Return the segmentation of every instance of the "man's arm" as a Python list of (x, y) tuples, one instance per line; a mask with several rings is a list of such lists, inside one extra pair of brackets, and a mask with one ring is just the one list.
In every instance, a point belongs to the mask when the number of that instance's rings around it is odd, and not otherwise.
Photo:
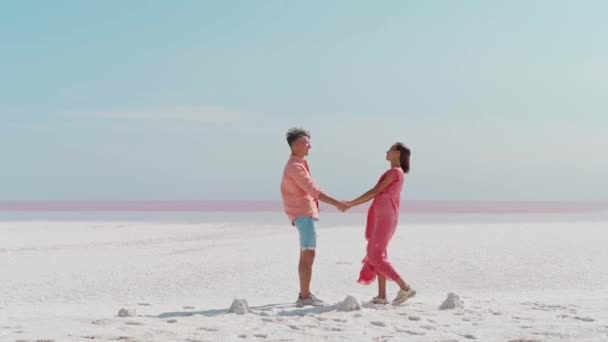
[(318, 199), (323, 202), (333, 205), (338, 209), (343, 212), (347, 210), (348, 209), (348, 205), (344, 202), (338, 201), (329, 196), (324, 194), (325, 193), (320, 193)]
[(316, 199), (318, 199), (320, 194), (322, 193), (322, 189), (316, 185), (304, 167), (297, 165), (290, 165), (286, 171), (288, 176), (292, 178), (299, 187), (304, 190), (307, 194)]
[(293, 178), (297, 185), (301, 188), (312, 197), (326, 203), (336, 206), (340, 211), (344, 211), (347, 209), (347, 205), (343, 202), (338, 201), (331, 197), (325, 194), (321, 188), (316, 185), (306, 170), (302, 167), (298, 165), (293, 165), (287, 169), (288, 175)]

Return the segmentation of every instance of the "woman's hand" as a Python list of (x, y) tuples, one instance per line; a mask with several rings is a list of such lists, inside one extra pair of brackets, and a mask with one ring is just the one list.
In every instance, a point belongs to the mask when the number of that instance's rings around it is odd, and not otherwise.
[(349, 208), (349, 207), (345, 201), (341, 201), (336, 204), (336, 207), (339, 211), (344, 212), (348, 210)]

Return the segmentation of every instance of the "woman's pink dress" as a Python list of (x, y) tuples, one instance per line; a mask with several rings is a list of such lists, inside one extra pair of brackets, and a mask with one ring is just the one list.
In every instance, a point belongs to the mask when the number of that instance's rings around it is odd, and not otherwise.
[(404, 181), (404, 173), (400, 167), (394, 167), (385, 172), (381, 177), (379, 183), (392, 173), (394, 181), (375, 197), (368, 211), (367, 222), (365, 236), (368, 242), (367, 249), (367, 254), (363, 261), (363, 265), (358, 282), (362, 284), (367, 285), (374, 281), (378, 274), (390, 280), (394, 281), (400, 279), (399, 275), (387, 260), (387, 247), (396, 229), (398, 221), (400, 204), (400, 195)]

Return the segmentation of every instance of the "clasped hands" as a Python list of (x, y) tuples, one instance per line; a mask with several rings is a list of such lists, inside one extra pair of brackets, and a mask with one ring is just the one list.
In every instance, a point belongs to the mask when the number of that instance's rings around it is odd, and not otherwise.
[(337, 209), (341, 211), (342, 212), (346, 212), (346, 211), (354, 206), (350, 201), (339, 201), (338, 204), (335, 205)]

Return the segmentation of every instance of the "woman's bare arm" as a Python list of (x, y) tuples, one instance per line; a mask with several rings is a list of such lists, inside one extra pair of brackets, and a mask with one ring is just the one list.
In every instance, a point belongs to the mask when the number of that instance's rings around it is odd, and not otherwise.
[(348, 202), (350, 207), (358, 205), (366, 202), (372, 199), (376, 196), (389, 185), (394, 181), (394, 177), (392, 173), (389, 173), (386, 178), (379, 182), (371, 189), (359, 197), (352, 201)]

